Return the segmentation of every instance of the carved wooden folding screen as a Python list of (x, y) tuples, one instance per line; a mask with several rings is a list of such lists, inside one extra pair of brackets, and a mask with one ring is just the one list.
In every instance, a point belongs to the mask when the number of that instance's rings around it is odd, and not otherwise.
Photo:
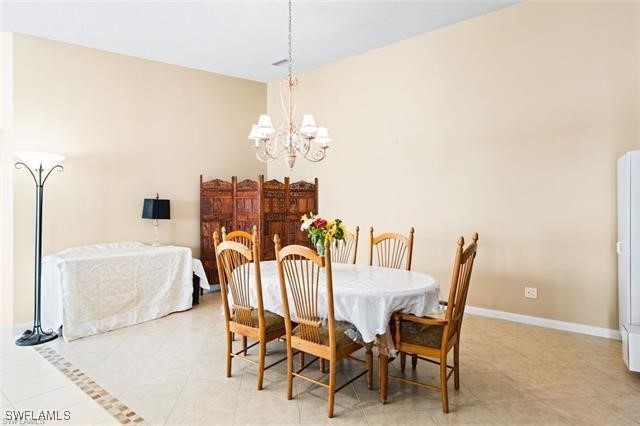
[(285, 235), (286, 225), (286, 189), (288, 182), (288, 178), (285, 178), (285, 184), (275, 180), (263, 181), (261, 202), (263, 211), (262, 218), (262, 225), (259, 231), (261, 247), (261, 253), (262, 259), (269, 260), (275, 259), (275, 251), (272, 236), (276, 234), (281, 235)]
[(306, 245), (311, 246), (309, 239), (300, 229), (300, 219), (303, 214), (311, 212), (318, 213), (317, 208), (317, 177), (314, 184), (302, 181), (294, 182), (288, 185), (288, 179), (285, 179), (287, 190), (285, 197), (285, 201), (287, 208), (286, 224), (287, 226), (287, 245), (292, 244)]
[(228, 230), (233, 230), (233, 215), (234, 209), (232, 183), (216, 179), (203, 183), (201, 175), (200, 180), (200, 196), (201, 252), (200, 256), (208, 278), (210, 282), (219, 282), (218, 278), (213, 235), (214, 231), (218, 230), (224, 227)]
[(304, 233), (300, 231), (300, 216), (306, 213), (318, 211), (317, 193), (318, 185), (317, 179), (312, 183), (302, 181), (290, 183), (288, 176), (282, 183), (276, 180), (265, 181), (261, 174), (257, 181), (247, 180), (239, 181), (233, 176), (231, 182), (216, 179), (204, 182), (201, 174), (200, 178), (201, 210), (201, 259), (210, 282), (218, 282), (213, 237), (213, 232), (224, 226), (228, 232), (235, 230), (244, 230), (251, 233), (253, 225), (257, 226), (260, 239), (261, 260), (275, 260), (275, 253), (272, 241), (274, 233), (280, 235), (283, 244), (298, 244), (310, 246), (310, 242)]
[(235, 176), (232, 179), (232, 186), (234, 203), (233, 222), (233, 227), (230, 231), (242, 230), (251, 233), (254, 225), (258, 226), (261, 217), (260, 198), (260, 181), (245, 180), (238, 182)]

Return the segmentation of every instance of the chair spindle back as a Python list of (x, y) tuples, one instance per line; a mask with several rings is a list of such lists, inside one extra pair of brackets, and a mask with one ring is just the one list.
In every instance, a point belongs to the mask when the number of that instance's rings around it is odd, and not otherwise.
[(334, 263), (356, 264), (356, 261), (358, 244), (359, 234), (359, 226), (356, 226), (355, 233), (346, 232), (344, 240), (334, 242), (332, 245), (332, 252), (331, 256)]
[[(227, 321), (231, 320), (231, 313), (235, 313), (235, 321), (244, 325), (255, 327), (251, 314), (256, 307), (252, 305), (251, 300), (252, 274), (255, 281), (259, 319), (262, 320), (263, 314), (262, 293), (261, 288), (259, 252), (257, 238), (257, 233), (254, 227), (254, 232), (251, 238), (250, 248), (236, 241), (226, 241), (220, 242), (217, 232), (214, 232), (214, 238), (224, 311)], [(232, 306), (229, 306), (229, 295), (231, 296)], [(254, 273), (250, 274), (253, 266)]]
[(247, 231), (237, 230), (227, 233), (225, 227), (221, 227), (222, 237), (222, 241), (235, 241), (240, 243), (248, 247), (252, 247), (253, 241), (253, 235), (257, 233), (257, 229), (256, 225), (253, 225), (251, 234)]
[(389, 268), (410, 270), (411, 266), (414, 234), (414, 229), (412, 226), (408, 237), (401, 234), (393, 233), (384, 233), (374, 237), (374, 227), (370, 227), (370, 239), (369, 266), (375, 265)]
[[(319, 302), (320, 273), (324, 268), (326, 281), (327, 325), (329, 332), (330, 346), (335, 344), (335, 328), (333, 304), (333, 292), (331, 267), (330, 240), (325, 241), (325, 255), (321, 256), (307, 246), (291, 245), (281, 248), (279, 238), (276, 234), (274, 238), (285, 318), (285, 326), (287, 330), (287, 335), (290, 337), (294, 320), (298, 325), (299, 337), (312, 343), (321, 344), (320, 329), (323, 319), (319, 314), (318, 306)], [(295, 311), (295, 318), (292, 318), (289, 306), (289, 294), (293, 300)]]
[(451, 280), (447, 308), (446, 318), (448, 321), (447, 339), (452, 338), (455, 334), (460, 332), (462, 323), (472, 270), (477, 251), (478, 234), (476, 233), (472, 237), (473, 242), (464, 249), (464, 237), (459, 237)]

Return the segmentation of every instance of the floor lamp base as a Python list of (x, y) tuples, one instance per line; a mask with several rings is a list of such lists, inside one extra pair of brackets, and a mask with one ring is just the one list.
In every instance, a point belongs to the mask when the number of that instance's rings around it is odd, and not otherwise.
[(45, 343), (54, 340), (58, 337), (57, 333), (53, 331), (48, 332), (44, 332), (39, 328), (36, 329), (28, 330), (24, 332), (22, 336), (16, 340), (15, 344), (18, 346), (33, 346)]

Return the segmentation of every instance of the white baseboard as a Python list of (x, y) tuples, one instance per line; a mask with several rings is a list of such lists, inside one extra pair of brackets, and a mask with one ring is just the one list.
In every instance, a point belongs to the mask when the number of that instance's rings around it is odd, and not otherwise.
[(29, 330), (33, 328), (33, 324), (32, 320), (27, 322), (19, 323), (14, 324), (12, 328), (13, 328), (13, 334), (14, 336), (18, 336), (22, 335), (25, 330)]
[(0, 335), (4, 336), (8, 336), (15, 337), (22, 335), (24, 331), (32, 328), (33, 324), (31, 321), (27, 322), (18, 323), (11, 325), (6, 325), (0, 326)]
[(550, 319), (507, 312), (471, 306), (466, 306), (465, 312), (481, 316), (505, 320), (532, 325), (548, 328), (601, 337), (612, 339), (621, 340), (620, 330), (616, 330), (593, 326)]
[[(490, 309), (471, 306), (466, 306), (465, 312), (476, 315), (521, 323), (548, 328), (613, 339), (621, 340), (621, 336), (620, 331), (606, 328), (543, 318)], [(12, 336), (19, 336), (26, 330), (32, 328), (32, 322), (26, 322), (2, 327), (3, 331), (7, 329), (11, 330)], [(219, 286), (215, 285), (209, 292), (219, 290)]]

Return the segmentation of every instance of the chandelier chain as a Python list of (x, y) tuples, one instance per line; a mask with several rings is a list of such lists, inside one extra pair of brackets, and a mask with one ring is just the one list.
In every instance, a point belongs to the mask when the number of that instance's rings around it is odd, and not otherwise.
[(295, 113), (296, 97), (295, 93), (298, 86), (297, 79), (293, 77), (293, 56), (292, 47), (293, 41), (292, 32), (293, 22), (292, 6), (293, 0), (288, 0), (288, 77), (280, 82), (280, 102), (286, 120), (278, 131), (273, 127), (270, 116), (266, 113), (259, 116), (258, 124), (253, 125), (249, 137), (255, 143), (256, 157), (262, 162), (270, 162), (285, 154), (285, 161), (291, 171), (298, 155), (312, 162), (320, 162), (325, 158), (327, 149), (331, 140), (326, 128), (317, 126), (312, 114), (303, 114), (302, 126), (297, 126), (294, 121)]
[(292, 0), (289, 0), (288, 5), (288, 75), (290, 81), (292, 77)]

